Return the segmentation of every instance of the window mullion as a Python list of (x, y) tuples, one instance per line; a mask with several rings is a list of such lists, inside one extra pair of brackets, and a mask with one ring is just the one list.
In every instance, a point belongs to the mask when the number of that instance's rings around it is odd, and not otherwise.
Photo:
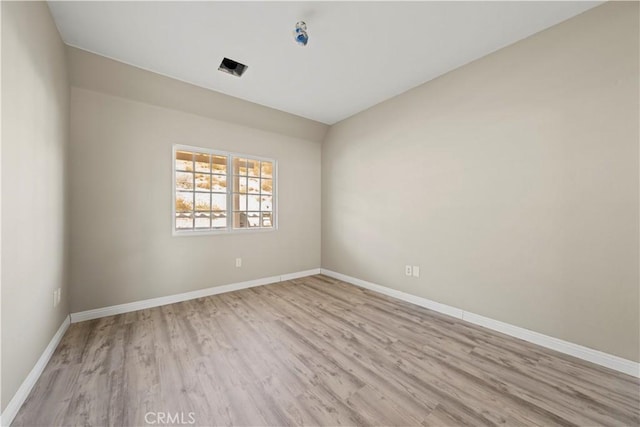
[(196, 194), (195, 165), (195, 152), (192, 152), (192, 207), (192, 214), (193, 218), (192, 225), (192, 229), (194, 230), (196, 229), (195, 224), (196, 226)]
[(233, 216), (233, 209), (232, 205), (233, 201), (233, 181), (232, 158), (233, 156), (229, 154), (227, 157), (227, 164), (226, 177), (227, 183), (226, 188), (227, 204), (226, 208), (227, 226), (227, 230), (228, 232), (232, 231), (233, 225), (232, 226)]

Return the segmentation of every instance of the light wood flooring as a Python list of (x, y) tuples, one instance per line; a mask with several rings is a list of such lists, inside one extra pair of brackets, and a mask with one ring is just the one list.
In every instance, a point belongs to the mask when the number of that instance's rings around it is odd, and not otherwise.
[(12, 425), (19, 426), (54, 425), (141, 426), (158, 421), (158, 412), (180, 417), (177, 424), (257, 426), (304, 425), (437, 425), (525, 425), (638, 426), (640, 422), (639, 383), (637, 379), (323, 276), (315, 276), (89, 321), (72, 325)]

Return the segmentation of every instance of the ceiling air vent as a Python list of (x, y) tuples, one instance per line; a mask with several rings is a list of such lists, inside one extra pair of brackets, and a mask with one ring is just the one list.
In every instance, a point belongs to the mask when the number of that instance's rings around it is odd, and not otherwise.
[(248, 67), (245, 65), (228, 58), (224, 58), (221, 63), (218, 69), (219, 70), (238, 77), (242, 76)]

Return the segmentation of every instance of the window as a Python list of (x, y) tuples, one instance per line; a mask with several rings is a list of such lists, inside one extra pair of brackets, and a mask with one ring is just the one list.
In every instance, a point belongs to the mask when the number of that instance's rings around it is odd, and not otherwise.
[(175, 234), (187, 234), (195, 232), (226, 232), (230, 231), (276, 229), (276, 197), (276, 161), (269, 159), (176, 145), (173, 151), (174, 196), (173, 225)]

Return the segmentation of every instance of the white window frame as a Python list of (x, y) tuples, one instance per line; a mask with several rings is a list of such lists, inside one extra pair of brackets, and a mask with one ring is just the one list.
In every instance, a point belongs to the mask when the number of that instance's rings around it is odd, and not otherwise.
[[(279, 183), (278, 174), (278, 164), (276, 160), (270, 158), (239, 153), (218, 150), (181, 144), (173, 144), (172, 149), (172, 195), (171, 220), (172, 236), (176, 237), (181, 236), (194, 236), (237, 233), (261, 233), (277, 231), (278, 227), (278, 187)], [(215, 155), (227, 156), (227, 186), (226, 190), (227, 206), (227, 227), (218, 229), (184, 229), (180, 230), (176, 229), (176, 151), (189, 151)], [(262, 161), (272, 162), (273, 166), (272, 178), (274, 182), (272, 188), (272, 220), (273, 226), (269, 228), (233, 228), (233, 175), (233, 157)]]

